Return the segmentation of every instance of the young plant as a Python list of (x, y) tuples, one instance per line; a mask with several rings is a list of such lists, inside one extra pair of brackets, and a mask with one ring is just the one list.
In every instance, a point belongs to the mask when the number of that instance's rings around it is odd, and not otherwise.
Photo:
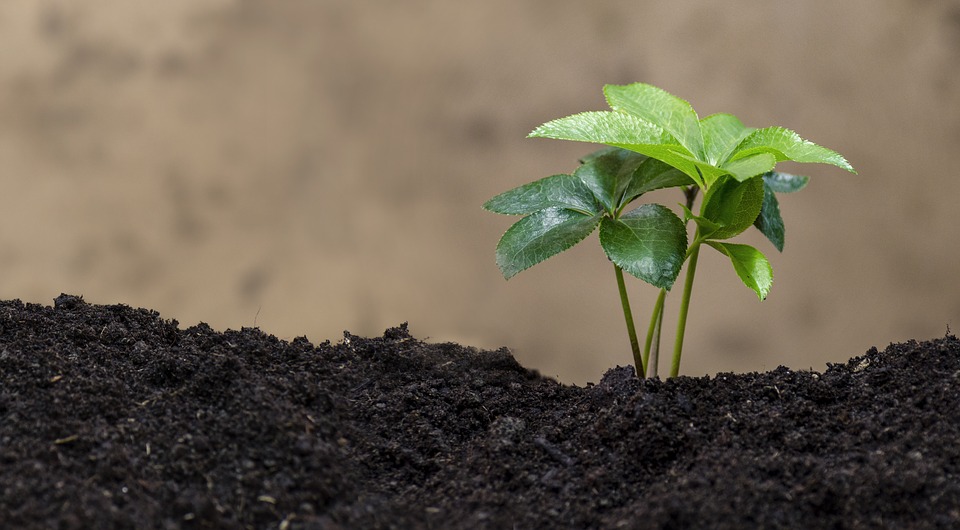
[[(727, 256), (739, 278), (763, 300), (772, 286), (772, 268), (762, 252), (751, 246), (727, 242), (753, 225), (762, 232), (780, 252), (783, 248), (784, 228), (776, 194), (797, 191), (806, 185), (808, 178), (772, 171), (777, 163), (785, 160), (831, 164), (856, 173), (840, 154), (803, 139), (790, 130), (779, 127), (747, 128), (731, 114), (716, 114), (700, 119), (689, 103), (654, 86), (638, 83), (629, 85), (606, 85), (603, 92), (612, 111), (586, 112), (551, 121), (535, 129), (529, 136), (597, 143), (609, 146), (584, 158), (574, 173), (553, 175), (500, 194), (485, 203), (483, 208), (497, 213), (524, 216), (504, 233), (496, 248), (496, 263), (506, 279), (579, 243), (599, 227), (600, 244), (613, 265), (638, 377), (645, 377), (653, 350), (653, 372), (655, 376), (665, 298), (686, 262), (687, 267), (674, 347), (671, 376), (678, 375), (688, 312), (700, 248), (705, 244)], [(660, 289), (641, 352), (624, 281), (623, 270)], [(662, 204), (646, 203), (628, 211), (627, 207), (649, 191), (675, 187), (684, 191), (683, 219)], [(698, 193), (703, 195), (698, 214), (692, 212)], [(687, 224), (692, 220), (695, 225), (694, 235), (688, 239)]]

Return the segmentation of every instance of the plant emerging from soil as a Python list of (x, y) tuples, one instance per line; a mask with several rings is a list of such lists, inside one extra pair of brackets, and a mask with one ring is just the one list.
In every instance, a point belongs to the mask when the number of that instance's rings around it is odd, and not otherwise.
[[(487, 201), (483, 208), (497, 213), (524, 216), (504, 233), (496, 248), (496, 263), (506, 279), (577, 244), (599, 227), (600, 244), (613, 265), (637, 373), (644, 378), (650, 365), (655, 376), (665, 298), (686, 262), (687, 271), (681, 300), (670, 376), (678, 376), (687, 316), (700, 248), (704, 244), (728, 256), (738, 277), (763, 300), (771, 289), (773, 273), (769, 261), (756, 247), (727, 241), (754, 225), (782, 252), (785, 231), (776, 194), (801, 190), (809, 178), (773, 171), (778, 161), (831, 164), (855, 173), (852, 167), (839, 153), (815, 144), (782, 127), (749, 128), (731, 114), (716, 114), (700, 119), (688, 102), (649, 84), (636, 83), (629, 85), (606, 85), (603, 90), (611, 111), (585, 112), (548, 122), (536, 128), (529, 136), (605, 144), (605, 148), (586, 156), (574, 173), (549, 176), (503, 193)], [(624, 281), (623, 270), (660, 289), (641, 352)], [(649, 191), (678, 187), (684, 194), (683, 219), (662, 204), (646, 203), (629, 210), (628, 206)], [(692, 212), (698, 194), (703, 196), (698, 214)], [(696, 226), (692, 237), (688, 237), (687, 224), (692, 220)]]

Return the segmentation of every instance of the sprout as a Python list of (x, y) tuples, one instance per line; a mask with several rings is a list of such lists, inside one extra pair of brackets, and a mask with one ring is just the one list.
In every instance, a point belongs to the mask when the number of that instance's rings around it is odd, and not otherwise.
[[(797, 133), (781, 127), (748, 128), (731, 114), (716, 114), (700, 119), (689, 103), (654, 86), (640, 83), (628, 85), (607, 85), (603, 89), (611, 111), (586, 112), (547, 122), (534, 130), (529, 136), (597, 143), (609, 146), (585, 157), (574, 173), (549, 176), (500, 194), (486, 202), (483, 208), (497, 213), (524, 216), (504, 233), (496, 248), (496, 263), (506, 279), (579, 243), (599, 227), (600, 244), (614, 268), (638, 377), (646, 376), (653, 350), (652, 375), (656, 375), (660, 330), (666, 296), (686, 262), (687, 266), (670, 376), (678, 375), (688, 311), (700, 247), (705, 244), (727, 256), (740, 280), (763, 300), (770, 291), (773, 275), (769, 260), (753, 246), (726, 242), (755, 225), (780, 252), (784, 245), (784, 227), (775, 193), (797, 192), (807, 184), (808, 178), (773, 171), (777, 162), (790, 161), (832, 164), (855, 174), (853, 167), (838, 153), (801, 138)], [(623, 270), (660, 289), (642, 353), (639, 344), (624, 282)], [(683, 219), (664, 205), (647, 203), (627, 211), (628, 206), (649, 191), (678, 187), (684, 192)], [(692, 211), (699, 194), (703, 196), (698, 215)], [(692, 220), (696, 226), (693, 236), (688, 238), (687, 225)]]

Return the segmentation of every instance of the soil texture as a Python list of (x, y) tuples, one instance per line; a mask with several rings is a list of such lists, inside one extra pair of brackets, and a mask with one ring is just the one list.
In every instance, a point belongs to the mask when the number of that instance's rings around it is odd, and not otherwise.
[(955, 337), (891, 345), (818, 372), (779, 368), (770, 372), (640, 381), (631, 368), (612, 368), (597, 385), (565, 386), (519, 365), (508, 350), (483, 351), (454, 344), (431, 344), (412, 338), (405, 324), (370, 339), (346, 333), (341, 341), (316, 345), (301, 337), (287, 342), (252, 328), (220, 333), (203, 324), (185, 329), (149, 310), (87, 304), (79, 296), (61, 295), (52, 307), (0, 301), (0, 528), (253, 528), (257, 529), (450, 528), (956, 528), (960, 523), (960, 344)]

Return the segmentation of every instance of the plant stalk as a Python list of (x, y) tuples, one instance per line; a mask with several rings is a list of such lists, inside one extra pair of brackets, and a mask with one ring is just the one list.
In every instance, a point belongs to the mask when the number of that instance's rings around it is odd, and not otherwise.
[(661, 309), (657, 324), (653, 350), (652, 355), (652, 359), (653, 367), (651, 377), (655, 377), (658, 376), (658, 372), (660, 353), (662, 326), (664, 315), (664, 310)]
[(622, 269), (618, 265), (614, 264), (616, 277), (624, 315), (630, 342), (634, 357), (637, 375), (642, 378), (645, 373), (645, 368), (644, 361), (639, 347), (639, 343), (629, 302)]
[[(650, 376), (656, 376), (659, 360), (660, 332), (661, 332), (666, 290), (661, 288), (654, 307), (647, 333), (643, 354), (643, 363), (646, 368), (652, 372)], [(653, 360), (651, 364), (650, 360), (651, 348), (653, 345)]]
[(678, 377), (683, 344), (685, 329), (689, 306), (701, 242), (699, 238), (699, 229), (697, 233), (689, 253), (687, 269), (678, 320), (678, 324), (671, 370), (671, 377)]

